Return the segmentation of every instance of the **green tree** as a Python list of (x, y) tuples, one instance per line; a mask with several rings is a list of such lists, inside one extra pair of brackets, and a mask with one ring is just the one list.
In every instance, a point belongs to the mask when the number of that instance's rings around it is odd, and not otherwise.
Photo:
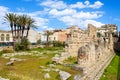
[(35, 28), (37, 27), (33, 25), (35, 21), (35, 20), (30, 17), (27, 17), (27, 30), (26, 39), (28, 36), (30, 28)]
[[(27, 40), (29, 32), (30, 28), (37, 28), (35, 27), (37, 26), (33, 25), (35, 21), (34, 22), (34, 18), (33, 20), (30, 16), (24, 15), (19, 15), (12, 13), (7, 13), (4, 17), (6, 21), (8, 21), (10, 24), (10, 26), (12, 34), (13, 40), (16, 40), (16, 37), (18, 39), (18, 43), (22, 44), (22, 41), (25, 37)], [(24, 33), (26, 29), (27, 33), (26, 34)]]
[(13, 28), (14, 18), (14, 14), (12, 13), (7, 13), (6, 15), (5, 13), (5, 17), (4, 15), (5, 20), (9, 22), (10, 24), (11, 31), (12, 33), (12, 38), (13, 36)]
[(52, 32), (47, 30), (47, 32), (46, 30), (44, 35), (46, 36), (46, 47), (49, 47), (49, 36), (53, 34)]
[(41, 44), (41, 40), (39, 40), (41, 39), (37, 40), (37, 44)]

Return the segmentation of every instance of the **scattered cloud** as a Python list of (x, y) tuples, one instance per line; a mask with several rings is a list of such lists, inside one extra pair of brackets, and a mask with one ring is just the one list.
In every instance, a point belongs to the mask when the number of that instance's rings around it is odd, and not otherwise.
[(120, 23), (120, 18), (114, 18), (115, 21), (119, 21)]
[(23, 0), (27, 2), (33, 1), (31, 0)]
[(94, 19), (97, 19), (103, 16), (104, 12), (100, 11), (91, 11), (87, 12), (86, 10), (86, 12), (79, 10), (76, 9), (83, 9), (87, 8), (98, 9), (102, 7), (103, 5), (103, 3), (99, 1), (97, 1), (92, 4), (91, 5), (90, 1), (80, 2), (75, 3), (77, 4), (72, 4), (68, 5), (68, 4), (62, 1), (56, 0), (46, 0), (48, 1), (44, 1), (39, 5), (42, 6), (46, 7), (50, 10), (48, 10), (48, 15), (53, 18), (55, 18), (62, 22), (63, 22), (67, 25), (69, 26), (74, 25), (83, 26), (83, 28), (86, 28), (87, 25), (86, 24), (91, 22), (92, 23), (93, 23), (97, 26), (104, 24), (103, 23), (95, 21)]
[(105, 24), (102, 23), (94, 20), (86, 19), (77, 19), (70, 16), (63, 16), (65, 17), (61, 17), (59, 20), (63, 22), (67, 25), (69, 26), (74, 25), (78, 25), (80, 27), (85, 29), (86, 27), (87, 29), (88, 24), (92, 24), (97, 27), (99, 27)]
[(103, 23), (95, 21), (96, 20), (85, 20), (84, 25), (87, 26), (88, 24), (92, 24), (97, 27), (101, 27), (99, 26), (105, 25)]
[(19, 11), (21, 12), (25, 11), (25, 8), (21, 7), (23, 8), (16, 8), (18, 12)]
[[(41, 15), (42, 12), (41, 11), (31, 12), (32, 13), (22, 12), (22, 10), (20, 8), (16, 8), (21, 11), (20, 12), (12, 12), (21, 15), (23, 14), (31, 16), (36, 21), (35, 24), (38, 28), (42, 28), (42, 29), (52, 29), (51, 27), (45, 27), (47, 24), (50, 21), (47, 19), (46, 18), (43, 18), (39, 16)], [(4, 23), (5, 21), (4, 20), (5, 13), (9, 13), (10, 11), (9, 11), (9, 8), (3, 6), (0, 6), (0, 9), (1, 11), (0, 11), (0, 29), (9, 30), (9, 23)], [(3, 23), (4, 23), (4, 24)]]
[[(74, 4), (68, 4), (61, 0), (46, 0), (42, 1), (38, 0), (34, 0), (40, 5), (38, 6), (43, 7), (43, 10), (36, 11), (32, 12), (25, 12), (25, 8), (21, 7), (23, 8), (16, 8), (17, 11), (12, 13), (21, 14), (25, 14), (30, 16), (35, 19), (36, 23), (34, 24), (42, 29), (47, 29), (48, 31), (48, 29), (52, 30), (55, 28), (53, 28), (49, 26), (48, 26), (50, 22), (49, 17), (52, 18), (56, 19), (64, 23), (68, 26), (75, 25), (81, 26), (82, 28), (86, 28), (88, 23), (90, 23), (98, 27), (104, 24), (95, 20), (96, 19), (97, 19), (103, 16), (104, 14), (104, 12), (102, 11), (95, 11), (96, 8), (97, 9), (101, 8), (104, 4), (102, 2), (98, 1), (97, 1), (92, 4), (91, 5), (90, 1), (80, 2), (78, 2)], [(0, 6), (0, 11), (1, 9), (0, 16), (0, 26), (5, 26), (1, 23), (3, 22), (2, 20), (4, 19), (2, 19), (6, 12), (10, 12), (8, 7), (2, 6)], [(80, 9), (84, 9), (86, 8), (90, 8), (95, 9), (92, 11), (93, 10), (89, 11), (83, 11)], [(26, 1), (34, 1), (32, 0), (23, 0)], [(114, 19), (116, 20), (120, 20), (120, 19)], [(54, 22), (56, 22), (55, 20)], [(7, 25), (8, 27), (8, 24)]]
[(74, 25), (80, 25), (80, 20), (74, 18), (70, 16), (64, 16), (58, 19), (63, 22), (67, 25), (69, 26)]
[(9, 8), (4, 6), (0, 6), (0, 11), (1, 9), (0, 14), (0, 29), (5, 30), (9, 29), (8, 28), (8, 23), (3, 23), (5, 22), (4, 17), (6, 15), (4, 14), (8, 12)]
[(61, 10), (53, 9), (49, 11), (49, 15), (55, 16), (56, 17), (68, 15), (72, 15), (76, 13), (76, 10), (72, 9), (67, 9)]
[(96, 1), (93, 5), (89, 5), (90, 8), (97, 9), (103, 6), (103, 3), (99, 2), (101, 1)]
[(79, 11), (81, 12), (78, 12), (72, 16), (75, 18), (80, 19), (96, 19), (102, 17), (103, 13), (101, 12), (87, 12)]
[(67, 7), (66, 3), (62, 2), (64, 1), (51, 0), (46, 0), (48, 1), (45, 1), (39, 4), (41, 6), (43, 6), (56, 9), (65, 9)]
[(101, 7), (102, 7), (103, 3), (99, 1), (94, 2), (94, 4), (90, 4), (90, 2), (88, 1), (83, 2), (85, 3), (81, 2), (77, 2), (76, 4), (71, 4), (70, 7), (73, 8), (83, 9), (84, 8), (90, 8), (97, 9)]
[(75, 9), (64, 9), (62, 10), (52, 9), (49, 11), (49, 15), (53, 17), (54, 18), (58, 19), (60, 21), (64, 22), (67, 26), (76, 25), (81, 26), (79, 27), (86, 28), (87, 26), (88, 21), (90, 23), (91, 21), (91, 23), (96, 25), (94, 26), (96, 26), (100, 27), (98, 26), (103, 24), (100, 22), (95, 21), (94, 19), (97, 19), (103, 16), (104, 12), (99, 11), (89, 12), (78, 11)]
[(9, 8), (4, 6), (0, 6), (0, 17), (5, 15), (6, 12), (8, 12)]

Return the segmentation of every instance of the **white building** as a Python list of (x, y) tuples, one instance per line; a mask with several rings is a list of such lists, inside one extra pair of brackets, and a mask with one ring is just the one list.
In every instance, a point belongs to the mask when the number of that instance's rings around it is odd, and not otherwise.
[[(13, 43), (13, 39), (11, 31), (6, 31), (0, 30), (0, 41), (1, 45), (3, 43)], [(36, 31), (31, 29), (30, 31), (29, 29), (28, 39), (30, 42), (31, 43), (36, 43), (40, 38), (40, 33)], [(28, 31), (25, 31), (25, 35), (26, 33)]]
[(36, 43), (39, 39), (40, 41), (41, 34), (40, 33), (36, 31), (31, 29), (30, 31), (29, 29), (28, 40), (32, 43)]
[(0, 30), (0, 43), (5, 42), (13, 42), (12, 33), (10, 31), (6, 31)]
[(41, 32), (41, 40), (42, 42), (46, 42), (47, 40), (47, 35), (46, 37), (45, 32)]
[(0, 30), (0, 46), (7, 45), (13, 42), (12, 33), (10, 31), (6, 31)]

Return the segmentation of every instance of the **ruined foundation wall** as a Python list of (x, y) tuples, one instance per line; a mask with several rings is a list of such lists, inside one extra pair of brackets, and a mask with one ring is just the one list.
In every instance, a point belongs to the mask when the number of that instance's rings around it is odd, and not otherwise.
[(80, 68), (83, 69), (83, 74), (81, 76), (80, 80), (99, 80), (99, 79), (104, 71), (105, 69), (109, 64), (113, 58), (115, 54), (114, 53), (113, 49), (112, 34), (111, 35), (108, 42), (105, 41), (102, 37), (96, 41), (95, 42), (91, 42), (86, 45), (79, 48), (78, 53), (78, 67), (82, 67)]

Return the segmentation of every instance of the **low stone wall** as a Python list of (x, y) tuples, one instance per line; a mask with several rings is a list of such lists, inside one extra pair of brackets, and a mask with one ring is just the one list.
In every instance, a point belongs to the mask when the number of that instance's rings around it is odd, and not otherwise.
[(13, 51), (13, 46), (2, 46), (1, 48), (0, 46), (0, 51), (5, 50), (9, 50)]
[(43, 48), (45, 46), (43, 45), (29, 45), (29, 47), (28, 45), (29, 49), (36, 48)]

